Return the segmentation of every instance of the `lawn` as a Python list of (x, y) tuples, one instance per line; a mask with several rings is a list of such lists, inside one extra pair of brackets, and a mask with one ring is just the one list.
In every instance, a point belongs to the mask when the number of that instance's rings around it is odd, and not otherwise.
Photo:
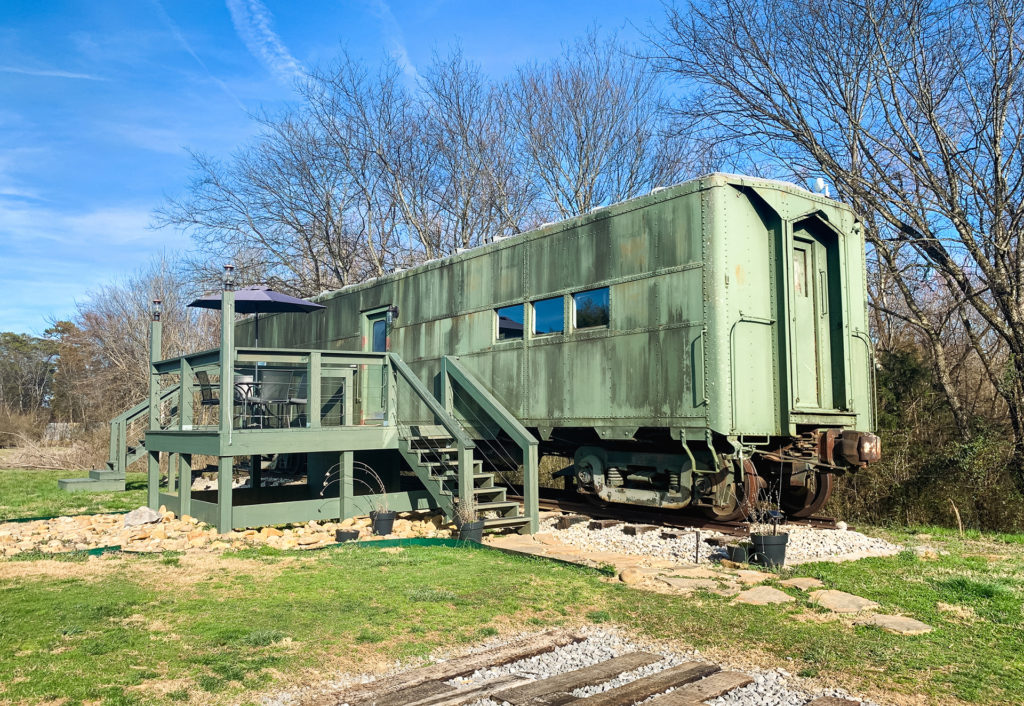
[(52, 516), (130, 510), (146, 503), (146, 475), (142, 473), (127, 473), (126, 492), (93, 493), (83, 492), (69, 493), (58, 489), (57, 481), (63, 478), (88, 476), (88, 471), (12, 470), (0, 469), (0, 522), (23, 518)]
[[(113, 555), (90, 559), (0, 561), (0, 703), (153, 703), (250, 703), (268, 691), (352, 672), (387, 668), (396, 659), (423, 657), (438, 648), (471, 644), (496, 634), (589, 622), (613, 624), (681, 648), (697, 647), (713, 660), (778, 667), (885, 701), (923, 696), (927, 703), (1019, 703), (1024, 690), (1022, 606), (1024, 602), (1024, 557), (1015, 537), (960, 537), (934, 532), (929, 543), (950, 552), (933, 561), (920, 560), (912, 554), (849, 563), (805, 565), (785, 574), (817, 576), (829, 586), (879, 601), (883, 610), (919, 618), (937, 628), (929, 634), (908, 638), (830, 618), (794, 590), (798, 602), (782, 607), (739, 606), (710, 592), (687, 597), (642, 592), (612, 581), (597, 571), (478, 549), (419, 547), (383, 550), (368, 544), (303, 553), (267, 549), (165, 556)], [(896, 539), (916, 541), (905, 532)]]

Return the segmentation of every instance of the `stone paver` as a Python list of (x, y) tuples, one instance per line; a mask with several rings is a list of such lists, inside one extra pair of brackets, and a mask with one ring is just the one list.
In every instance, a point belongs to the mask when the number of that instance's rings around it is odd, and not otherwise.
[(810, 593), (810, 601), (835, 613), (856, 613), (871, 610), (878, 607), (877, 603), (855, 595), (835, 590), (820, 590)]
[(879, 614), (873, 614), (858, 622), (858, 624), (874, 625), (892, 633), (903, 635), (915, 635), (924, 634), (932, 631), (933, 627), (910, 617)]
[(795, 598), (777, 589), (766, 586), (758, 586), (741, 592), (733, 602), (755, 605), (782, 604), (795, 601)]
[(716, 581), (709, 579), (701, 579), (697, 578), (693, 579), (670, 577), (664, 577), (659, 580), (675, 590), (687, 593), (699, 590), (713, 590), (718, 589), (719, 585)]
[(738, 581), (746, 585), (753, 585), (761, 583), (775, 577), (771, 574), (752, 570), (741, 570), (736, 572)]
[(823, 582), (815, 578), (809, 577), (798, 577), (781, 581), (781, 585), (796, 588), (800, 590), (805, 591), (815, 588), (821, 588), (824, 586)]

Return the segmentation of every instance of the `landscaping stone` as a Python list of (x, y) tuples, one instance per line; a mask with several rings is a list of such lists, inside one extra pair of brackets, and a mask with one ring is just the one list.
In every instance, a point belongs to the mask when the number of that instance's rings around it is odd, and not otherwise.
[(795, 598), (777, 589), (766, 586), (759, 586), (743, 591), (734, 599), (734, 603), (741, 603), (755, 605), (763, 605), (789, 603), (795, 601)]
[(635, 585), (641, 582), (645, 577), (642, 572), (635, 568), (628, 568), (620, 572), (619, 577), (620, 581), (628, 585)]
[(855, 595), (836, 590), (818, 590), (810, 594), (810, 601), (835, 613), (855, 613), (872, 610), (878, 607), (877, 603)]
[(800, 577), (783, 580), (779, 583), (784, 586), (796, 588), (803, 591), (807, 591), (814, 588), (821, 588), (824, 586), (823, 582), (818, 579), (810, 577)]
[(134, 527), (159, 522), (162, 520), (161, 514), (154, 510), (146, 506), (142, 506), (128, 513), (124, 517), (124, 527)]
[(873, 614), (858, 622), (858, 624), (873, 625), (881, 628), (889, 632), (902, 635), (915, 635), (924, 634), (932, 631), (933, 627), (910, 617), (879, 614)]

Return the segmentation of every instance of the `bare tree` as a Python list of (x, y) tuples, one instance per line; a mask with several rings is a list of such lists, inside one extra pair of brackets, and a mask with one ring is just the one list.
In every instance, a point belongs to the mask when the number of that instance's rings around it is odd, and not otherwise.
[[(954, 362), (947, 347), (947, 327), (958, 321), (979, 359), (992, 360), (991, 346), (1006, 347), (1005, 367), (991, 370), (990, 377), (1006, 406), (1016, 449), (1015, 477), (1024, 488), (1024, 261), (1020, 238), (1024, 208), (1024, 138), (1021, 34), (1024, 6), (1019, 0), (968, 0), (953, 4), (920, 0), (857, 0), (853, 2), (796, 0), (754, 4), (727, 0), (669, 9), (666, 26), (651, 37), (657, 66), (693, 85), (685, 115), (710, 129), (716, 141), (732, 145), (750, 160), (797, 179), (823, 173), (866, 219), (886, 301), (874, 303), (913, 326), (928, 343), (932, 361), (962, 436), (970, 435), (969, 415), (954, 382)], [(940, 284), (953, 307), (929, 307), (929, 299)]]
[(193, 154), (195, 177), (185, 198), (171, 200), (155, 214), (157, 226), (172, 225), (191, 234), (202, 255), (193, 262), (199, 281), (214, 279), (223, 261), (235, 261), (243, 282), (264, 282), (308, 297), (364, 278), (367, 271), (358, 220), (353, 218), (352, 207), (355, 197), (347, 174), (337, 169), (317, 124), (297, 110), (276, 118), (261, 118), (263, 131), (254, 143), (238, 151), (227, 165), (200, 154)]
[(66, 327), (66, 335), (61, 341), (62, 347), (74, 349), (81, 364), (76, 367), (77, 375), (65, 382), (78, 394), (94, 402), (90, 407), (97, 416), (89, 421), (106, 420), (112, 411), (118, 411), (135, 403), (147, 393), (149, 376), (149, 326), (152, 299), (162, 300), (163, 356), (170, 357), (215, 347), (219, 329), (217, 316), (203, 310), (186, 308), (188, 297), (183, 275), (168, 257), (160, 257), (147, 266), (119, 281), (100, 287), (80, 303), (72, 326)]
[(583, 38), (566, 47), (560, 57), (548, 63), (521, 67), (506, 83), (503, 91), (505, 112), (518, 137), (517, 146), (526, 169), (540, 196), (541, 209), (563, 218), (588, 212), (593, 208), (642, 194), (654, 187), (671, 185), (687, 176), (694, 176), (702, 156), (682, 134), (672, 132), (668, 123), (662, 81), (647, 62), (631, 53), (613, 35), (603, 36), (594, 29)]

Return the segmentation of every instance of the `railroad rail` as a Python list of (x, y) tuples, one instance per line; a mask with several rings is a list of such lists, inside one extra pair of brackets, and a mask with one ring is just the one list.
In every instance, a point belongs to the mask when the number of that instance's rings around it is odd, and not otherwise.
[[(618, 520), (627, 523), (654, 524), (666, 527), (706, 530), (737, 537), (749, 536), (751, 523), (738, 521), (725, 522), (713, 520), (696, 514), (633, 505), (615, 504), (598, 505), (580, 500), (578, 494), (557, 489), (541, 488), (539, 504), (541, 510), (583, 515), (596, 519)], [(786, 525), (822, 529), (837, 529), (836, 519), (827, 517), (788, 520)], [(522, 501), (519, 488), (511, 488), (506, 498), (511, 501)]]

